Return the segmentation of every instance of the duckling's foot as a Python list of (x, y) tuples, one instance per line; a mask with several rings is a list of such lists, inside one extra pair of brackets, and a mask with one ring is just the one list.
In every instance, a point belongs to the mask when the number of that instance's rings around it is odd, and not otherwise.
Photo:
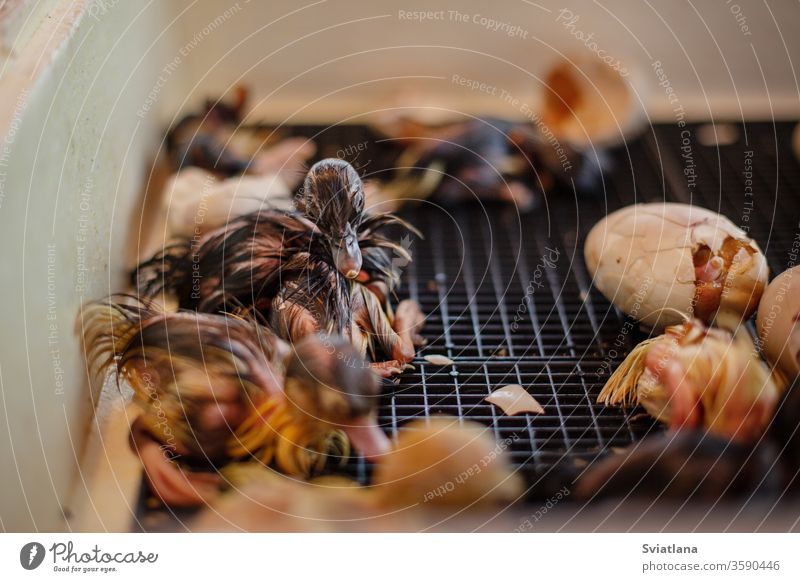
[(380, 376), (384, 378), (389, 378), (397, 374), (401, 374), (405, 369), (407, 364), (404, 363), (397, 360), (389, 360), (389, 361), (369, 363), (370, 370), (371, 369)]
[(206, 504), (218, 494), (220, 482), (220, 477), (212, 473), (195, 473), (183, 471), (175, 462), (169, 459), (159, 443), (154, 440), (136, 439), (137, 452), (143, 465), (145, 474), (152, 492), (167, 505), (173, 507), (189, 507)]
[(413, 346), (419, 347), (425, 344), (425, 340), (420, 334), (425, 322), (425, 317), (418, 303), (413, 300), (408, 299), (400, 302), (395, 312), (394, 328), (403, 341), (409, 343)]

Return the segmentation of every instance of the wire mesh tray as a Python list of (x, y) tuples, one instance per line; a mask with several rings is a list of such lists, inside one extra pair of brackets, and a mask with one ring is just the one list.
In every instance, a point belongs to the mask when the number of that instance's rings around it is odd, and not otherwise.
[[(734, 126), (739, 138), (730, 145), (703, 145), (695, 138), (699, 126), (656, 126), (643, 137), (611, 153), (612, 169), (598, 192), (566, 191), (550, 194), (535, 211), (521, 215), (505, 204), (470, 204), (447, 207), (424, 203), (400, 213), (422, 231), (424, 239), (413, 239), (410, 250), (414, 260), (404, 268), (399, 298), (416, 298), (427, 316), (424, 335), (428, 342), (414, 362), (415, 370), (404, 373), (397, 382), (386, 382), (379, 415), (380, 425), (392, 437), (410, 420), (445, 414), (489, 426), (499, 441), (508, 440), (511, 460), (527, 478), (532, 497), (547, 497), (549, 476), (556, 467), (578, 467), (661, 428), (639, 410), (625, 411), (596, 404), (596, 399), (608, 376), (644, 334), (592, 287), (583, 260), (583, 237), (597, 220), (616, 209), (635, 202), (665, 201), (690, 202), (719, 211), (750, 232), (764, 250), (774, 274), (785, 269), (800, 221), (800, 205), (793, 193), (800, 191), (800, 168), (791, 151), (791, 124), (752, 123)], [(358, 157), (350, 160), (366, 177), (381, 176), (396, 153), (391, 144), (374, 137), (367, 129), (355, 126), (293, 127), (288, 133), (315, 138), (322, 158), (356, 150)], [(483, 399), (505, 383), (525, 386), (544, 408), (544, 414), (507, 416)], [(368, 484), (372, 467), (361, 458), (353, 458), (337, 470)], [(438, 367), (421, 358), (429, 353), (448, 356), (455, 364)], [(681, 149), (688, 134), (691, 146), (689, 158)]]

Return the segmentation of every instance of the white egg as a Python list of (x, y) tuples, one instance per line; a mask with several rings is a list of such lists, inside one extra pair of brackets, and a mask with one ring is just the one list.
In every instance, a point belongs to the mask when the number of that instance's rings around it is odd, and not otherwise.
[(683, 322), (686, 316), (695, 316), (709, 323), (718, 312), (732, 315), (741, 320), (750, 316), (755, 309), (766, 285), (768, 274), (766, 260), (757, 244), (727, 218), (701, 207), (676, 203), (649, 203), (625, 207), (609, 215), (594, 226), (586, 239), (584, 250), (586, 264), (597, 288), (611, 301), (628, 315), (651, 327), (658, 328)]
[(784, 373), (791, 378), (800, 375), (800, 265), (783, 272), (772, 281), (764, 292), (757, 314), (757, 326), (762, 349), (766, 357)]

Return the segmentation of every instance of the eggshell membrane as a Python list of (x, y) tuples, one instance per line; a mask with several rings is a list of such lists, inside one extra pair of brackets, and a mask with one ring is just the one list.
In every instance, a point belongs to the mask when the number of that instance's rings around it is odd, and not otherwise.
[[(752, 313), (767, 277), (766, 261), (754, 241), (725, 217), (704, 208), (676, 203), (649, 203), (628, 206), (610, 214), (594, 226), (587, 237), (584, 248), (586, 264), (597, 288), (619, 308), (646, 325), (658, 329), (684, 321), (682, 314), (691, 315), (696, 290), (693, 254), (698, 245), (705, 244), (713, 251), (717, 251), (728, 236), (747, 241), (758, 251), (747, 271), (737, 276), (736, 287), (725, 288), (720, 305), (722, 309)], [(743, 309), (739, 307), (743, 302), (747, 307)]]
[(763, 351), (771, 363), (778, 366), (782, 372), (790, 377), (800, 375), (800, 308), (800, 266), (796, 266), (778, 275), (765, 290), (759, 306), (757, 317), (757, 327)]

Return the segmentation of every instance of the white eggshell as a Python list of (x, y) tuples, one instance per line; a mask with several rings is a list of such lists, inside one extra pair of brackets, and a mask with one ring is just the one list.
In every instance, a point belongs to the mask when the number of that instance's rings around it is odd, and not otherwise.
[(495, 405), (502, 409), (507, 415), (512, 416), (521, 413), (526, 412), (538, 414), (544, 414), (544, 409), (533, 396), (528, 393), (522, 385), (512, 384), (503, 387), (492, 392), (485, 400), (490, 403)]
[(723, 294), (721, 306), (725, 307), (735, 301), (757, 299), (767, 279), (766, 262), (757, 245), (727, 218), (704, 208), (678, 203), (649, 203), (625, 207), (609, 215), (594, 226), (587, 237), (584, 249), (586, 264), (597, 288), (625, 313), (651, 327), (658, 328), (683, 322), (683, 314), (692, 315), (696, 288), (693, 254), (699, 244), (705, 244), (713, 251), (718, 250), (728, 236), (748, 241), (757, 252), (750, 269), (737, 277), (735, 285), (730, 285)]
[(800, 266), (796, 266), (778, 275), (767, 287), (760, 302), (757, 317), (757, 326), (762, 349), (768, 359), (790, 377), (800, 375)]

